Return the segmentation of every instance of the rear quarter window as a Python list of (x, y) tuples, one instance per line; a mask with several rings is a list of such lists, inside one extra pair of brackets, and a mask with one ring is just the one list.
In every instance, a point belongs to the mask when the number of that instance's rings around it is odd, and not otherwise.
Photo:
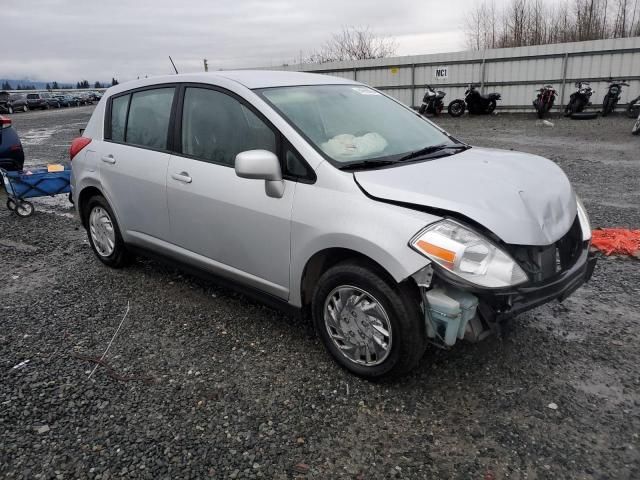
[(125, 138), (125, 130), (128, 106), (129, 104), (130, 95), (123, 96), (117, 97), (112, 100), (111, 111), (111, 128), (111, 135), (110, 139), (116, 142), (124, 142)]
[(28, 94), (27, 97), (27, 99), (40, 99), (39, 94)]

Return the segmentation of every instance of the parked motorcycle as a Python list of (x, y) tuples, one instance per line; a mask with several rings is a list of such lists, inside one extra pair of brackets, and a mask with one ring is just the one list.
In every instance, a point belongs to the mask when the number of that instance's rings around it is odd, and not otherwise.
[(603, 117), (614, 111), (615, 107), (619, 100), (622, 90), (622, 86), (630, 86), (627, 83), (618, 81), (610, 80), (609, 83), (608, 91), (603, 100), (602, 115)]
[(468, 108), (470, 114), (490, 114), (496, 109), (497, 101), (501, 99), (501, 93), (491, 93), (487, 95), (484, 95), (479, 92), (476, 85), (469, 85), (468, 89), (465, 92), (465, 100), (457, 99), (451, 102), (448, 107), (448, 113), (454, 117), (458, 117), (464, 114), (466, 108)]
[(577, 81), (575, 84), (577, 91), (571, 94), (569, 102), (565, 108), (565, 115), (569, 116), (572, 114), (582, 112), (586, 106), (591, 105), (590, 98), (593, 93), (593, 91), (588, 82)]
[(632, 129), (632, 134), (635, 135), (640, 135), (640, 114), (639, 114), (633, 128)]
[(537, 98), (533, 101), (533, 105), (537, 112), (538, 118), (542, 119), (551, 109), (555, 101), (557, 95), (557, 91), (550, 85), (546, 85), (538, 90)]
[(638, 97), (630, 101), (627, 106), (626, 112), (628, 117), (631, 118), (636, 118), (640, 113), (640, 96), (638, 96)]
[(419, 113), (422, 115), (426, 113), (430, 113), (437, 116), (441, 113), (444, 107), (443, 98), (445, 97), (446, 93), (442, 91), (435, 91), (432, 87), (428, 86), (422, 101), (422, 104), (419, 109)]

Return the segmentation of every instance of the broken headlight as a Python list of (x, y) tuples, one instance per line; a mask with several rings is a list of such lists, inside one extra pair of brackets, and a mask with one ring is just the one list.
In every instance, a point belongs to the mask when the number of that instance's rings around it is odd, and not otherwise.
[(494, 288), (513, 286), (528, 281), (528, 277), (522, 269), (507, 253), (483, 236), (476, 232), (456, 222), (446, 219), (430, 225), (416, 235), (410, 242), (410, 246), (442, 267), (465, 280), (483, 287)]

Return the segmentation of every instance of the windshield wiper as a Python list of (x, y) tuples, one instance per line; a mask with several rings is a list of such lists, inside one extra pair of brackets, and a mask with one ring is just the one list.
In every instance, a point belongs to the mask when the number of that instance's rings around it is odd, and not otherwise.
[(452, 149), (459, 150), (466, 150), (469, 146), (462, 144), (441, 144), (437, 145), (433, 145), (429, 146), (423, 148), (409, 153), (402, 157), (397, 160), (397, 162), (401, 162), (411, 160), (420, 157), (428, 155), (439, 151)]
[(366, 168), (386, 166), (391, 165), (396, 163), (395, 161), (387, 160), (364, 160), (362, 161), (354, 162), (346, 164), (340, 167), (341, 170), (346, 170), (362, 168)]

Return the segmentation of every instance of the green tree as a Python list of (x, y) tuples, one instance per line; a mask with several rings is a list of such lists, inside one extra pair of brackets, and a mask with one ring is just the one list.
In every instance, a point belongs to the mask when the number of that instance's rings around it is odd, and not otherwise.
[(49, 83), (47, 83), (45, 87), (46, 90), (51, 90), (51, 87)]
[(116, 78), (112, 77), (111, 87), (112, 86), (114, 86), (119, 84), (118, 80)]
[(2, 84), (1, 89), (4, 90), (12, 90), (12, 87), (8, 81), (4, 81)]
[(57, 82), (58, 81), (54, 81), (51, 86), (52, 89), (56, 90), (60, 89), (60, 87)]
[(102, 82), (96, 81), (94, 84), (94, 88), (99, 89), (99, 88), (103, 88), (103, 87), (101, 83)]

